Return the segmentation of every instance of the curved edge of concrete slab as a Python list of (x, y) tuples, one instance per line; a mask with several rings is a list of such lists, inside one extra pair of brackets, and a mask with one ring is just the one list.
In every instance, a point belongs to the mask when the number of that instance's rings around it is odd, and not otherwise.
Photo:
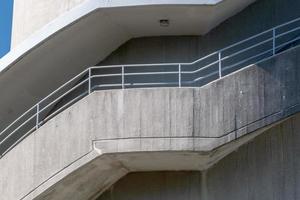
[[(35, 199), (66, 199), (71, 198), (70, 194), (78, 193), (80, 198), (92, 199), (96, 198), (112, 185), (127, 174), (131, 172), (146, 171), (201, 171), (209, 168), (244, 144), (247, 143), (269, 129), (289, 119), (288, 118), (263, 128), (238, 139), (220, 143), (212, 142), (213, 149), (206, 151), (201, 151), (197, 150), (201, 145), (203, 141), (196, 138), (164, 138), (162, 142), (159, 138), (122, 139), (112, 141), (108, 140), (104, 141), (93, 141), (93, 150), (59, 172), (40, 185), (24, 198), (24, 200)], [(80, 188), (84, 188), (83, 192)], [(206, 141), (207, 144), (211, 143)]]
[[(36, 48), (45, 43), (50, 39), (56, 34), (62, 31), (66, 28), (73, 25), (78, 21), (99, 10), (103, 10), (113, 8), (122, 8), (124, 9), (132, 7), (163, 6), (188, 6), (192, 5), (199, 6), (214, 6), (220, 4), (224, 0), (204, 0), (200, 1), (190, 0), (184, 2), (177, 0), (167, 0), (162, 2), (157, 0), (131, 1), (110, 1), (88, 0), (78, 5), (74, 8), (53, 20), (40, 29), (35, 32), (24, 41), (5, 56), (0, 60), (0, 74), (3, 73), (9, 69), (9, 67), (31, 51), (31, 49)], [(231, 2), (225, 2), (231, 4), (242, 4), (242, 6), (235, 6), (238, 7), (245, 7), (256, 0), (250, 0), (245, 4), (238, 1), (231, 0)], [(237, 9), (238, 11), (241, 9)]]
[[(8, 200), (23, 199), (70, 199), (77, 200), (94, 195), (93, 192), (101, 191), (128, 172), (142, 170), (177, 170), (198, 170), (205, 169), (238, 147), (277, 123), (299, 112), (300, 90), (299, 56), (300, 48), (296, 48), (256, 65), (251, 66), (200, 88), (164, 88), (117, 90), (94, 92), (56, 116), (26, 138), (0, 159), (1, 172), (0, 177), (0, 191)], [(100, 182), (88, 186), (91, 176)], [(109, 178), (110, 173), (117, 175)], [(192, 161), (193, 165), (185, 165)]]

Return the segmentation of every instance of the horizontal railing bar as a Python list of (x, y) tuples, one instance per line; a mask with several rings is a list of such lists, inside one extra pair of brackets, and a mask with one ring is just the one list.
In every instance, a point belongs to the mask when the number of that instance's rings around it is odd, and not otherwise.
[(0, 140), (0, 146), (2, 144), (13, 134), (26, 124), (28, 123), (26, 122), (28, 122), (36, 117), (37, 114), (36, 113), (20, 125), (12, 132), (5, 137), (1, 142)]
[[(83, 71), (77, 75), (73, 78), (69, 80), (69, 81), (65, 83), (55, 90), (41, 100), (36, 104), (40, 104), (41, 103), (46, 99), (57, 92), (59, 90), (64, 87), (69, 83), (76, 79), (80, 76), (86, 72), (87, 72), (88, 69), (87, 69)], [(0, 134), (1, 135), (8, 129), (17, 121), (27, 114), (33, 109), (37, 106), (35, 105), (33, 106), (23, 114), (11, 123), (8, 127), (3, 130)]]
[(252, 49), (254, 49), (254, 48), (262, 45), (268, 42), (274, 41), (273, 40), (273, 38), (268, 39), (266, 40), (251, 46), (240, 51), (236, 52), (221, 59), (221, 61), (223, 61), (233, 57), (240, 54)]
[(106, 74), (96, 75), (92, 75), (91, 78), (96, 78), (105, 77), (110, 77), (119, 76), (123, 75), (120, 73), (116, 73), (118, 74)]
[[(142, 75), (152, 75), (167, 74), (178, 74), (178, 72), (176, 71), (171, 71), (169, 72), (136, 72), (128, 73), (124, 73), (125, 76)], [(110, 74), (94, 75), (90, 77), (92, 78), (108, 77), (120, 76), (123, 74), (119, 73), (117, 74)]]
[(155, 82), (157, 83), (134, 83), (130, 85), (137, 86), (152, 85), (167, 85), (178, 84), (178, 82), (163, 82), (159, 83)]
[(213, 75), (216, 75), (220, 72), (216, 71), (213, 71), (215, 72), (212, 72), (206, 75), (207, 76), (202, 76), (195, 79), (191, 81), (193, 83), (198, 82), (198, 81), (209, 77)]
[[(223, 61), (235, 56), (242, 53), (254, 48), (271, 41), (274, 39), (272, 38), (270, 38), (268, 39), (256, 44), (242, 50), (234, 53), (222, 58), (221, 59), (220, 61)], [(189, 74), (195, 73), (205, 69), (211, 66), (212, 65), (217, 64), (219, 61), (219, 60), (216, 61), (202, 68), (196, 69), (198, 70), (190, 71), (182, 71), (182, 73)]]
[(125, 76), (131, 76), (138, 75), (136, 76), (143, 75), (156, 75), (171, 74), (178, 74), (178, 71), (172, 71), (170, 72), (148, 72), (134, 73), (124, 73)]
[[(38, 104), (42, 103), (43, 101), (55, 93), (62, 88), (66, 86), (66, 85), (74, 80), (86, 72), (87, 72), (88, 69), (85, 70), (77, 75), (73, 78), (69, 80), (69, 81), (65, 83), (54, 91), (52, 92), (41, 100), (40, 100)], [(37, 104), (33, 106), (23, 114), (15, 120), (6, 128), (0, 133), (0, 136), (15, 123), (20, 119), (27, 114), (36, 107)]]
[(293, 20), (287, 22), (283, 24), (279, 25), (273, 28), (275, 29), (279, 29), (287, 25), (289, 25), (295, 22), (300, 21), (300, 17), (298, 18), (297, 18)]
[(214, 55), (218, 55), (218, 52), (214, 52), (206, 56), (202, 57), (201, 58), (194, 61), (190, 63), (180, 63), (180, 65), (192, 65), (197, 63), (205, 59), (213, 56)]
[(55, 115), (60, 111), (75, 101), (81, 98), (87, 94), (88, 94), (88, 91), (87, 91), (82, 94), (71, 100), (71, 101), (64, 105), (60, 108), (54, 112), (52, 113), (43, 120), (42, 119), (42, 123), (43, 123), (49, 120), (49, 118), (50, 120), (52, 116)]
[(114, 68), (131, 67), (146, 67), (150, 66), (148, 67), (155, 66), (175, 66), (180, 64), (182, 63), (156, 63), (152, 64), (134, 64), (118, 65), (114, 65), (98, 66), (94, 66), (90, 68), (93, 69), (103, 69), (103, 68), (105, 69)]
[(42, 102), (52, 95), (54, 94), (59, 90), (64, 87), (71, 82), (78, 78), (85, 73), (87, 73), (89, 69), (87, 69), (85, 70), (73, 78), (71, 79), (67, 82), (51, 93), (41, 100), (38, 104), (42, 103)]
[[(258, 57), (262, 55), (272, 51), (272, 49), (270, 50), (268, 50), (256, 55), (251, 57), (248, 59), (243, 60), (241, 63), (237, 63), (235, 64), (240, 64), (244, 62), (246, 62), (250, 60), (256, 58), (254, 57)], [(199, 77), (193, 80), (192, 82), (196, 82), (202, 79), (203, 79), (207, 78), (218, 73), (218, 71), (215, 71), (205, 76)], [(222, 69), (223, 71), (231, 68), (235, 66), (231, 65), (226, 67), (225, 67)]]
[[(174, 82), (166, 83), (163, 82), (159, 83), (153, 83), (149, 82), (151, 83), (127, 83), (123, 85), (127, 86), (136, 86), (151, 85), (157, 85), (172, 84), (178, 84), (178, 82)], [(122, 86), (122, 84), (103, 84), (95, 86), (98, 88), (105, 87), (116, 87), (120, 86), (118, 87)]]
[(213, 65), (220, 63), (219, 62), (219, 60), (218, 60), (216, 61), (215, 61), (205, 66), (193, 71), (183, 71), (180, 73), (185, 74), (192, 74), (197, 73), (206, 69), (212, 66)]
[(223, 72), (225, 70), (227, 70), (241, 64), (246, 62), (250, 60), (263, 55), (269, 52), (272, 52), (273, 50), (274, 49), (270, 49), (268, 50), (267, 50), (259, 54), (257, 54), (253, 56), (243, 60), (239, 62), (232, 65), (227, 66), (223, 68)]
[(246, 39), (231, 45), (220, 50), (220, 51), (224, 51), (235, 46), (236, 44), (236, 46), (240, 44), (255, 38), (262, 35), (272, 31), (275, 29), (275, 30), (287, 25), (288, 25), (300, 20), (300, 18), (297, 18), (297, 19), (290, 21), (284, 24), (282, 24), (268, 30), (262, 32)]
[(283, 36), (298, 30), (300, 30), (300, 26), (298, 26), (298, 27), (286, 32), (280, 33), (282, 34), (278, 34), (274, 37), (276, 38), (279, 38)]
[[(104, 87), (120, 87), (123, 85), (120, 83), (118, 84), (102, 84), (97, 86), (98, 88), (101, 87), (99, 88)], [(129, 84), (124, 84), (125, 86)]]
[[(267, 33), (272, 33), (271, 31), (274, 29), (269, 29), (271, 30), (268, 30), (253, 36), (239, 42), (235, 43), (220, 50), (220, 52), (226, 51), (227, 50), (233, 47), (235, 47), (247, 41), (251, 40), (260, 36)], [(271, 34), (270, 37), (272, 37)]]
[[(218, 74), (218, 71), (215, 71), (205, 76), (202, 76), (195, 79), (190, 82), (193, 83), (206, 78), (210, 77), (210, 76)], [(263, 53), (253, 56), (249, 59), (250, 60), (254, 58), (262, 55), (268, 53), (266, 52), (270, 52), (273, 50), (266, 50), (268, 51), (264, 51)], [(232, 66), (225, 67), (224, 66), (223, 71), (231, 68), (235, 66), (230, 65)], [(246, 62), (248, 61), (248, 60), (246, 61), (245, 60), (241, 63)]]
[(8, 152), (13, 148), (20, 142), (28, 135), (33, 132), (36, 128), (35, 126), (32, 128), (27, 132), (20, 138), (15, 142), (5, 151), (1, 154), (1, 159), (3, 156), (4, 155)]
[(81, 86), (88, 81), (88, 78), (86, 79), (85, 80), (81, 82), (77, 85), (73, 87), (63, 94), (54, 100), (46, 106), (42, 108), (39, 112), (40, 113), (41, 113), (53, 104), (57, 102), (59, 100), (64, 97), (71, 92), (75, 90), (79, 87)]
[(277, 46), (276, 45), (276, 49), (281, 48), (284, 46), (285, 46), (298, 40), (300, 40), (300, 37), (297, 37), (294, 39), (284, 43)]
[(31, 111), (36, 110), (33, 108), (36, 108), (36, 105), (35, 105), (32, 107), (19, 117), (11, 123), (10, 122), (10, 126), (9, 124), (8, 127), (3, 130), (0, 134), (0, 137), (5, 131), (6, 133), (6, 129), (7, 130), (12, 126), (23, 117), (29, 113)]

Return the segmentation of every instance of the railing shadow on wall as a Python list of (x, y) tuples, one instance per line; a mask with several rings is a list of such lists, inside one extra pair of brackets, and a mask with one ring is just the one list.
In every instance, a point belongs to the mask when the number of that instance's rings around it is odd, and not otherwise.
[(258, 62), (271, 57), (292, 47), (300, 43), (300, 17), (284, 24), (280, 25), (236, 43), (190, 63), (171, 63), (149, 64), (116, 65), (108, 66), (96, 66), (90, 67), (79, 74), (48, 95), (1, 131), (0, 136), (0, 158), (4, 155), (27, 136), (36, 130), (56, 115), (95, 90), (121, 89), (136, 88), (163, 87), (200, 87), (210, 82), (221, 78), (244, 67)]

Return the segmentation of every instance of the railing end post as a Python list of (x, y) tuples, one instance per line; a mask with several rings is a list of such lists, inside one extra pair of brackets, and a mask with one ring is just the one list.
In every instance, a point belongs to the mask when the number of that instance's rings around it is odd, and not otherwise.
[(179, 64), (178, 67), (178, 86), (180, 89), (182, 85), (182, 81), (181, 78), (182, 80), (181, 73), (181, 64)]
[(39, 119), (40, 121), (39, 116), (40, 109), (39, 106), (40, 108), (39, 102), (36, 106), (36, 129), (40, 128), (39, 127)]
[(219, 63), (218, 61), (219, 65), (218, 67), (219, 69), (219, 78), (222, 78), (222, 55), (220, 50), (218, 53), (218, 59)]
[(92, 93), (91, 92), (91, 67), (89, 67), (88, 72), (88, 94)]
[(274, 56), (276, 53), (276, 28), (273, 28), (272, 33), (272, 37), (273, 41), (272, 39), (273, 45), (272, 43), (273, 51), (272, 50)]
[(122, 70), (121, 74), (122, 78), (122, 88), (124, 91), (125, 87), (125, 83), (124, 85), (125, 81), (125, 73), (124, 72), (125, 70), (123, 65), (122, 67), (121, 71)]

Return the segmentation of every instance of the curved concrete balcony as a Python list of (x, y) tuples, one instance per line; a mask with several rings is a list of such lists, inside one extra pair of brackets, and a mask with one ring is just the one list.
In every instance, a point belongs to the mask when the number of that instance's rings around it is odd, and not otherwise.
[(299, 25), (300, 19), (298, 18), (284, 24), (258, 34), (237, 43), (224, 48), (216, 52), (190, 63), (179, 63), (145, 64), (121, 65), (108, 66), (90, 67), (51, 93), (5, 128), (0, 134), (0, 152), (2, 156), (10, 150), (16, 145), (25, 137), (37, 129), (65, 109), (92, 92), (96, 90), (121, 89), (138, 88), (163, 87), (200, 87), (208, 83), (221, 78), (246, 66), (252, 63), (256, 63), (274, 56), (293, 47), (299, 43), (300, 26)]
[[(14, 16), (14, 21), (18, 20), (19, 24), (13, 26), (17, 43), (25, 38), (24, 42), (17, 46), (6, 56), (0, 60), (0, 91), (2, 95), (0, 103), (0, 116), (7, 116), (0, 123), (8, 119), (12, 120), (18, 116), (20, 111), (24, 111), (70, 78), (77, 74), (88, 66), (96, 65), (120, 46), (130, 39), (137, 37), (161, 35), (202, 35), (229, 17), (234, 15), (253, 2), (255, 0), (246, 0), (242, 1), (236, 0), (206, 0), (200, 1), (190, 0), (186, 1), (176, 0), (168, 0), (160, 1), (154, 0), (135, 1), (87, 0), (60, 16), (48, 21), (49, 17), (46, 13), (59, 11), (63, 5), (62, 1), (35, 1), (25, 3), (21, 1), (15, 1), (15, 5), (20, 5), (19, 13), (29, 10), (26, 15)], [(170, 26), (167, 28), (160, 26), (159, 19), (170, 19)], [(29, 27), (44, 21), (41, 27)], [(14, 102), (12, 107), (12, 99), (22, 99), (22, 102)], [(11, 82), (10, 87), (6, 87), (6, 82)], [(48, 8), (46, 12), (40, 8)], [(18, 80), (13, 77), (23, 77)], [(31, 36), (26, 34), (34, 32)]]
[(6, 181), (0, 183), (1, 194), (9, 200), (22, 199), (90, 199), (97, 196), (121, 177), (132, 171), (179, 170), (202, 170), (208, 168), (241, 145), (255, 137), (276, 124), (299, 112), (300, 87), (298, 62), (299, 47), (280, 54), (273, 58), (245, 68), (199, 88), (166, 88), (95, 91), (52, 118), (35, 132), (24, 139), (0, 160), (0, 179)]

